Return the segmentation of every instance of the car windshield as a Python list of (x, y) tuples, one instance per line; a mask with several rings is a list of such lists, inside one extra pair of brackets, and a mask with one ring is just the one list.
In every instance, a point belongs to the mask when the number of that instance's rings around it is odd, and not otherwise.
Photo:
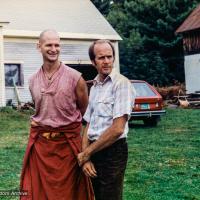
[(136, 91), (136, 95), (137, 97), (140, 96), (148, 96), (148, 97), (152, 96), (156, 96), (156, 95), (146, 83), (142, 82), (135, 82), (133, 83), (132, 83)]

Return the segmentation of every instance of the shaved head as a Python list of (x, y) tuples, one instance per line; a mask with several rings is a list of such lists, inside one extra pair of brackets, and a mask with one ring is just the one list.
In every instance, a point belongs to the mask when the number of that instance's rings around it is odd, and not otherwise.
[(61, 48), (60, 45), (60, 38), (57, 31), (50, 29), (42, 31), (39, 37), (39, 42), (38, 40), (37, 47), (38, 49), (42, 54), (44, 62), (53, 63), (58, 62), (58, 60), (60, 53)]
[(42, 43), (45, 39), (46, 37), (54, 35), (52, 36), (54, 36), (58, 38), (59, 38), (60, 41), (60, 38), (57, 32), (58, 31), (56, 31), (52, 29), (48, 29), (43, 31), (42, 31), (39, 37), (39, 43)]

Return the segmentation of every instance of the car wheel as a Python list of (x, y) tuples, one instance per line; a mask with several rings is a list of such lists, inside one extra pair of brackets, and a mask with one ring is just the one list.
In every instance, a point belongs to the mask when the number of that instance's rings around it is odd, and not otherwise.
[(145, 126), (149, 126), (154, 127), (152, 126), (157, 126), (157, 124), (160, 119), (160, 117), (150, 117), (143, 120)]

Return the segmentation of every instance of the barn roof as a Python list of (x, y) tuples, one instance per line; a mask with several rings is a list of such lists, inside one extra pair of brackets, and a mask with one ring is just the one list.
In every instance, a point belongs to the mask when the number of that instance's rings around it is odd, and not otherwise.
[(193, 30), (198, 29), (200, 28), (200, 3), (186, 19), (176, 31), (176, 33), (180, 33), (189, 31)]
[(106, 20), (103, 16), (89, 0), (36, 0), (32, 1), (24, 0), (6, 0), (0, 2), (0, 21), (10, 21), (9, 25), (5, 26), (4, 30), (4, 34), (10, 36), (14, 35), (19, 36), (38, 36), (40, 32), (46, 29), (54, 29), (59, 32), (61, 37), (65, 38), (83, 38), (94, 39), (103, 38), (117, 40), (121, 40), (121, 38), (118, 34)]

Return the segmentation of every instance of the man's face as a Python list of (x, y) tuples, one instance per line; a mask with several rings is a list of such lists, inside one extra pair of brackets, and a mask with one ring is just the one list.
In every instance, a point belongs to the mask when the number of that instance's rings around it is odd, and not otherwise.
[(53, 32), (48, 32), (44, 34), (44, 35), (40, 40), (38, 45), (38, 49), (39, 49), (43, 56), (43, 60), (49, 62), (54, 62), (58, 60), (60, 52), (60, 40), (58, 36), (58, 35)]
[(91, 62), (96, 68), (101, 78), (104, 79), (112, 72), (113, 65), (114, 61), (113, 52), (111, 46), (107, 43), (101, 43), (99, 44), (95, 44), (94, 48), (95, 60)]

